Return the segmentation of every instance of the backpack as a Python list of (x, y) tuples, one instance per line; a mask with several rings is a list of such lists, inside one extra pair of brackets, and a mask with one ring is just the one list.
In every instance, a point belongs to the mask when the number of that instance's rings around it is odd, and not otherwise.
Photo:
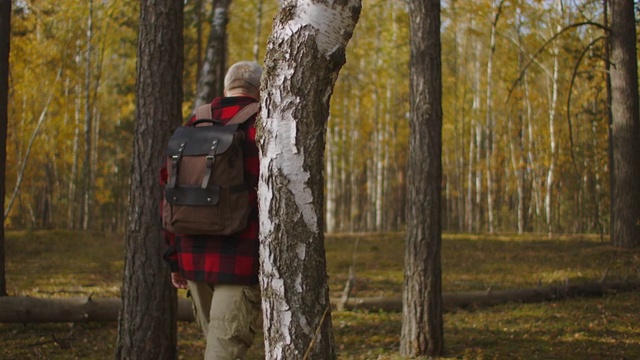
[(177, 234), (200, 235), (229, 235), (243, 230), (247, 227), (249, 214), (251, 210), (247, 185), (244, 179), (244, 159), (242, 150), (245, 133), (238, 127), (257, 112), (258, 104), (254, 103), (244, 106), (225, 126), (219, 121), (212, 119), (210, 103), (196, 108), (196, 119), (192, 126), (180, 126), (170, 138), (166, 152), (168, 180), (164, 190), (165, 196), (162, 212), (163, 228)]

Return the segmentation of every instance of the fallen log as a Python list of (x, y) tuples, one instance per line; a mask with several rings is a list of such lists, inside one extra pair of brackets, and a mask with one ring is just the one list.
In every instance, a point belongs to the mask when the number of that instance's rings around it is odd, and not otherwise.
[[(49, 298), (15, 297), (6, 296), (0, 298), (0, 323), (5, 322), (21, 323), (36, 322), (42, 323), (53, 322), (84, 322), (117, 321), (121, 300), (117, 298), (92, 299), (88, 298)], [(609, 293), (623, 292), (640, 290), (640, 281), (623, 281), (619, 282), (591, 282), (578, 284), (507, 290), (496, 290), (450, 293), (443, 293), (443, 311), (455, 311), (456, 309), (479, 308), (511, 302), (518, 303), (526, 303), (561, 300), (566, 298), (602, 296)], [(402, 297), (369, 297), (367, 298), (350, 298), (345, 302), (340, 298), (330, 299), (333, 310), (342, 305), (345, 310), (363, 309), (361, 310), (396, 312), (402, 311)], [(194, 321), (190, 300), (186, 299), (178, 299), (178, 321)]]
[[(623, 281), (619, 282), (590, 282), (572, 285), (564, 284), (565, 285), (506, 290), (495, 290), (447, 293), (443, 293), (443, 311), (453, 311), (457, 309), (478, 308), (507, 303), (528, 303), (559, 300), (567, 298), (603, 296), (608, 293), (624, 292), (640, 290), (640, 281)], [(398, 312), (402, 311), (402, 297), (370, 297), (368, 298), (351, 298), (345, 303), (340, 305), (346, 310), (362, 309), (372, 311), (379, 311)], [(341, 299), (332, 299), (332, 304), (335, 308)]]
[[(16, 297), (6, 296), (0, 298), (0, 322), (23, 323), (34, 322), (41, 323), (64, 322), (98, 322), (117, 321), (121, 303), (121, 298), (104, 298), (100, 299), (84, 298), (50, 298)], [(179, 321), (193, 321), (193, 315), (190, 300), (180, 299), (178, 303), (178, 310), (177, 317)]]

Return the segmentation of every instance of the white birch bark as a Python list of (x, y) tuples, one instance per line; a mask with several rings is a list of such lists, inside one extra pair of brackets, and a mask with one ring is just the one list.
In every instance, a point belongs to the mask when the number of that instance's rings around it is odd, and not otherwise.
[[(551, 81), (551, 89), (548, 118), (549, 116), (549, 129), (550, 153), (549, 166), (547, 174), (545, 201), (545, 208), (548, 236), (552, 236), (553, 232), (553, 211), (552, 200), (555, 178), (555, 170), (557, 159), (557, 145), (555, 123), (557, 108), (558, 97), (559, 65), (559, 45), (555, 41), (552, 48), (553, 60), (553, 65)], [(562, 14), (562, 0), (556, 1), (556, 10), (560, 17)], [(560, 18), (555, 28), (557, 33), (562, 30)]]
[[(361, 198), (363, 195), (358, 191), (359, 187), (359, 182), (358, 173), (352, 169), (357, 169), (358, 161), (360, 155), (355, 151), (349, 151), (349, 169), (353, 170), (350, 173), (350, 219), (349, 232), (360, 231), (366, 229), (366, 217), (363, 215), (365, 212), (361, 205)], [(357, 120), (362, 116), (362, 91), (359, 89), (353, 90), (357, 95), (355, 100), (353, 116), (349, 117), (348, 135), (349, 141), (349, 149), (356, 149), (357, 144), (361, 141), (361, 136), (359, 127), (360, 125)], [(360, 68), (364, 68), (364, 59), (360, 59)], [(358, 74), (358, 84), (362, 79), (362, 74)]]
[(264, 13), (263, 8), (264, 0), (258, 0), (257, 4), (256, 15), (256, 30), (254, 40), (253, 49), (252, 54), (253, 52), (253, 60), (258, 63), (260, 59), (260, 41), (262, 29), (262, 21)]
[[(511, 121), (506, 121), (509, 128), (509, 141), (512, 166), (516, 182), (517, 204), (517, 226), (518, 234), (524, 233), (525, 219), (524, 171), (525, 165), (523, 139), (524, 129), (524, 118), (523, 109), (518, 108), (517, 121), (516, 136), (513, 135)], [(523, 62), (523, 48), (520, 16), (518, 13), (516, 21), (518, 40), (518, 68), (522, 70)], [(514, 137), (516, 141), (514, 144)], [(526, 77), (526, 74), (522, 76)]]
[(86, 62), (85, 67), (85, 109), (85, 129), (84, 127), (85, 148), (83, 170), (83, 189), (81, 213), (82, 229), (87, 230), (90, 224), (90, 212), (92, 196), (91, 168), (92, 152), (92, 124), (91, 85), (93, 46), (92, 48), (93, 34), (93, 0), (89, 0), (89, 15), (87, 19), (87, 31), (86, 35), (87, 47), (85, 57)]
[(226, 69), (227, 37), (226, 30), (226, 26), (228, 19), (228, 10), (232, 0), (218, 0), (214, 2), (213, 14), (211, 22), (211, 28), (205, 52), (205, 56), (199, 78), (194, 105), (194, 109), (201, 105), (208, 103), (216, 96), (222, 96), (224, 84), (223, 80)]
[(531, 200), (529, 213), (533, 214), (536, 218), (540, 216), (542, 205), (541, 195), (542, 181), (537, 170), (538, 164), (536, 153), (537, 149), (533, 128), (533, 111), (530, 97), (529, 84), (526, 76), (523, 81), (524, 89), (524, 96), (526, 111), (527, 146), (527, 160), (529, 164), (528, 171), (531, 182)]
[[(372, 227), (372, 231), (381, 231), (382, 227), (383, 211), (384, 198), (383, 200), (384, 176), (385, 166), (384, 159), (384, 153), (388, 152), (385, 146), (384, 117), (382, 113), (382, 105), (381, 101), (380, 88), (376, 87), (374, 91), (375, 121), (375, 128), (373, 136), (374, 165), (373, 169), (375, 178), (373, 193), (374, 217)], [(381, 42), (381, 32), (379, 24), (377, 24), (375, 66), (376, 69), (382, 70), (383, 66), (382, 60), (380, 55), (383, 50)], [(380, 71), (376, 71), (374, 77), (374, 83), (378, 84), (377, 75)]]
[[(475, 49), (474, 73), (473, 90), (472, 117), (472, 124), (470, 128), (469, 147), (468, 187), (468, 212), (469, 216), (467, 226), (469, 232), (474, 230), (478, 231), (480, 226), (480, 216), (482, 187), (482, 173), (479, 168), (480, 164), (482, 139), (483, 137), (482, 124), (479, 119), (480, 115), (480, 104), (481, 100), (480, 89), (481, 74), (480, 53), (480, 42), (477, 42)], [(475, 201), (472, 200), (474, 195), (473, 190), (475, 187)]]
[(494, 142), (493, 135), (495, 126), (494, 121), (492, 96), (493, 94), (493, 61), (495, 52), (497, 32), (497, 26), (501, 13), (504, 0), (501, 0), (497, 6), (491, 26), (490, 45), (490, 49), (487, 62), (486, 109), (485, 129), (486, 133), (486, 144), (485, 153), (486, 169), (487, 199), (487, 218), (488, 232), (494, 233), (494, 186), (493, 182), (494, 176), (493, 162), (494, 150)]
[[(19, 195), (22, 182), (31, 151), (31, 150), (40, 130), (46, 119), (48, 110), (54, 95), (55, 87), (58, 83), (62, 73), (62, 69), (59, 69), (56, 79), (53, 83), (53, 86), (49, 94), (37, 121), (26, 148), (24, 156), (21, 160), (14, 189), (4, 211), (4, 219), (6, 220), (10, 213), (17, 196)], [(32, 214), (32, 220), (35, 220), (35, 216)]]
[(345, 50), (359, 16), (361, 4), (359, 0), (334, 1), (304, 0), (284, 2), (276, 19), (268, 45), (263, 79), (259, 144), (261, 155), (259, 190), (261, 274), (262, 305), (264, 311), (265, 359), (332, 359), (336, 357), (331, 321), (322, 225), (323, 221), (323, 156), (330, 97), (340, 69), (345, 62)]
[(339, 203), (337, 212), (339, 217), (339, 231), (348, 231), (353, 221), (351, 221), (352, 217), (351, 206), (350, 208), (351, 200), (350, 195), (353, 190), (351, 186), (350, 180), (353, 175), (351, 170), (349, 171), (352, 158), (351, 152), (348, 152), (343, 149), (351, 148), (349, 144), (350, 139), (349, 135), (350, 120), (352, 113), (350, 108), (348, 98), (344, 98), (342, 121), (345, 123), (338, 130), (339, 141), (342, 151), (340, 159), (339, 173), (340, 193)]
[[(72, 145), (72, 157), (71, 172), (69, 177), (68, 196), (68, 228), (72, 229), (76, 227), (75, 217), (77, 206), (75, 199), (76, 199), (76, 191), (79, 157), (79, 150), (78, 152), (80, 135), (80, 117), (81, 99), (76, 96), (74, 100), (74, 133)], [(76, 86), (76, 90), (78, 91), (80, 87)]]
[(325, 208), (326, 228), (326, 233), (331, 233), (335, 232), (335, 214), (336, 192), (336, 177), (334, 169), (337, 161), (334, 149), (335, 143), (334, 129), (330, 127), (326, 132), (327, 136), (326, 157), (325, 167), (326, 169), (326, 204)]

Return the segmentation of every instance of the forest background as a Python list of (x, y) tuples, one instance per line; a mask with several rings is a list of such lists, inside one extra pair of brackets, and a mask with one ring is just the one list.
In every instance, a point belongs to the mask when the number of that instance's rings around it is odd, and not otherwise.
[[(609, 234), (609, 139), (607, 110), (604, 31), (592, 23), (604, 23), (603, 1), (565, 1), (560, 8), (555, 1), (527, 0), (505, 1), (498, 12), (498, 0), (462, 1), (442, 1), (443, 155), (443, 229), (458, 232), (564, 232)], [(135, 1), (119, 0), (85, 1), (18, 0), (13, 5), (6, 185), (7, 191), (6, 228), (63, 228), (121, 232), (126, 229), (134, 122), (138, 7)], [(347, 59), (332, 95), (325, 160), (327, 232), (391, 231), (405, 228), (405, 182), (409, 127), (409, 22), (406, 3), (399, 0), (364, 0), (362, 14), (348, 48)], [(236, 0), (231, 3), (228, 27), (228, 64), (241, 60), (262, 60), (273, 17), (278, 9), (277, 0)], [(185, 52), (183, 116), (187, 119), (193, 108), (197, 82), (211, 22), (211, 0), (186, 0), (185, 5)]]

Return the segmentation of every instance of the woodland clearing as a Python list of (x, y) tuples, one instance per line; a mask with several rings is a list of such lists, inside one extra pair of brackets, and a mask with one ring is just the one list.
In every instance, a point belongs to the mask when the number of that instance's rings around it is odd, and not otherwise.
[[(525, 304), (511, 303), (483, 308), (447, 311), (444, 315), (446, 358), (462, 359), (640, 359), (640, 315), (637, 310), (640, 304), (638, 292), (608, 293), (603, 297), (575, 298), (558, 301)], [(551, 238), (543, 234), (501, 235), (444, 234), (442, 251), (443, 291), (448, 292), (528, 288), (569, 282), (573, 284), (601, 279), (604, 273), (608, 280), (637, 279), (640, 268), (640, 250), (617, 249), (591, 235), (564, 235)], [(9, 296), (118, 298), (122, 279), (124, 236), (120, 235), (52, 230), (44, 231), (8, 231), (6, 241), (7, 281)], [(328, 234), (326, 241), (329, 282), (332, 297), (340, 297), (352, 266), (355, 280), (351, 295), (357, 297), (389, 297), (401, 295), (403, 279), (404, 233)], [(117, 335), (117, 322), (53, 323), (0, 324), (0, 359), (112, 359)], [(401, 359), (397, 352), (402, 314), (394, 312), (354, 310), (332, 312), (338, 359)], [(200, 359), (205, 344), (196, 324), (192, 322), (178, 322), (178, 350), (180, 359)], [(248, 360), (262, 358), (261, 339), (257, 338)]]

